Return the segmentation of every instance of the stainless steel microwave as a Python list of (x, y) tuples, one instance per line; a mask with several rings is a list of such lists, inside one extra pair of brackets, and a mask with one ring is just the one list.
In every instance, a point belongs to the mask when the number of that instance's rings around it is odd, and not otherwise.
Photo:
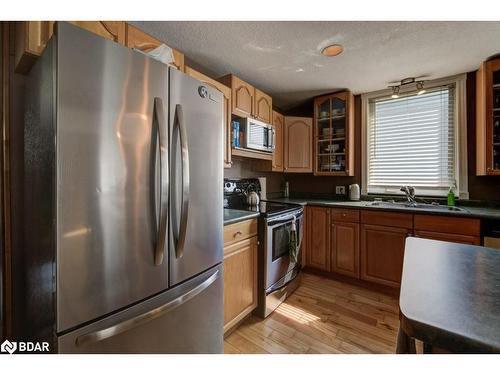
[(242, 147), (245, 148), (268, 152), (273, 152), (275, 145), (275, 133), (274, 128), (270, 125), (258, 120), (250, 118), (242, 118), (240, 121), (240, 130), (243, 134), (243, 140)]

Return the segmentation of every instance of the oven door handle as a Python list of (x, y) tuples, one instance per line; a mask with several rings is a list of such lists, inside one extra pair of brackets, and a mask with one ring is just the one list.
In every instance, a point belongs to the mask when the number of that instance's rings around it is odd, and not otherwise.
[(268, 226), (273, 227), (277, 225), (285, 223), (290, 221), (294, 219), (294, 218), (297, 220), (301, 218), (302, 218), (303, 214), (302, 212), (298, 214), (291, 214), (284, 217), (281, 217), (274, 220), (269, 220), (267, 223)]

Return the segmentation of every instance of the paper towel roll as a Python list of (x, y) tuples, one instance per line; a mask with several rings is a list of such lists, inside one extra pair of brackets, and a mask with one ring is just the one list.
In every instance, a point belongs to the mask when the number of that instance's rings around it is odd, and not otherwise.
[(259, 182), (261, 187), (261, 191), (260, 198), (262, 200), (266, 200), (267, 198), (267, 190), (266, 177), (258, 177)]

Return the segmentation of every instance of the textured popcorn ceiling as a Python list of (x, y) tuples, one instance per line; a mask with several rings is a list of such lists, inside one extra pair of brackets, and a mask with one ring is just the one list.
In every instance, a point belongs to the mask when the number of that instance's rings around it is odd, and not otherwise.
[[(145, 31), (185, 53), (192, 60), (217, 75), (223, 75), (231, 72), (273, 96), (275, 104), (285, 109), (313, 96), (337, 89), (349, 88), (356, 94), (383, 89), (391, 82), (410, 76), (426, 76), (430, 79), (476, 70), (480, 62), (500, 51), (500, 22), (133, 22)], [(327, 58), (320, 54), (321, 48), (330, 43), (341, 43), (345, 51), (337, 57)]]

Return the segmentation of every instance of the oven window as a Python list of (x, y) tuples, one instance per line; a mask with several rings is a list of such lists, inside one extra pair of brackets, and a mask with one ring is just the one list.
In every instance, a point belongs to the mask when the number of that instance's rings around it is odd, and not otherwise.
[[(281, 257), (289, 255), (290, 236), (292, 224), (291, 222), (282, 225), (273, 229), (273, 237), (272, 260), (273, 262)], [(299, 236), (300, 230), (299, 225), (299, 221), (296, 222), (297, 239), (297, 243), (300, 241)]]

